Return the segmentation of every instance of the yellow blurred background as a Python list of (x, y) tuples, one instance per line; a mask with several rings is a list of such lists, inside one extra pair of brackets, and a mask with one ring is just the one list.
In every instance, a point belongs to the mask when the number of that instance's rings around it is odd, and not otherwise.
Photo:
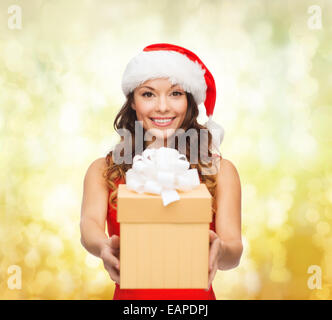
[[(217, 299), (332, 299), (332, 293), (332, 77), (331, 30), (332, 1), (279, 0), (223, 1), (71, 0), (1, 0), (0, 5), (0, 282), (0, 299), (113, 299), (114, 284), (103, 267), (102, 261), (88, 253), (81, 245), (79, 225), (84, 173), (92, 161), (107, 154), (119, 139), (113, 128), (114, 117), (125, 100), (121, 90), (121, 77), (127, 62), (148, 44), (166, 42), (184, 46), (198, 55), (214, 75), (217, 87), (217, 101), (213, 119), (225, 128), (225, 137), (221, 147), (223, 157), (232, 161), (238, 169), (242, 185), (242, 216), (244, 251), (240, 265), (236, 269), (218, 272), (213, 284)], [(10, 286), (15, 267), (21, 271), (22, 283), (19, 289)]]

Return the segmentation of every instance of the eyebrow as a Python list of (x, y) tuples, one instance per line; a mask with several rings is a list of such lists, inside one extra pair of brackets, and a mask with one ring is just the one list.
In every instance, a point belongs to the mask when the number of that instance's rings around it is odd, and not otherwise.
[[(144, 87), (149, 89), (155, 91), (155, 89), (149, 86), (142, 86), (139, 88), (144, 88)], [(171, 86), (170, 89), (178, 85), (179, 84), (175, 84)]]

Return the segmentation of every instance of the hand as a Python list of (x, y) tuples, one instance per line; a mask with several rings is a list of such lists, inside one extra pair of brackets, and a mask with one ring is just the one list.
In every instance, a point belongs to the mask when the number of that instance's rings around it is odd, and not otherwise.
[(222, 249), (222, 243), (220, 239), (217, 234), (213, 231), (209, 229), (209, 269), (208, 284), (208, 288), (205, 290), (207, 291), (209, 290), (216, 273), (218, 269), (219, 263), (221, 257)]
[(111, 238), (107, 239), (103, 245), (102, 246), (100, 253), (100, 257), (103, 261), (105, 269), (107, 270), (112, 280), (119, 284), (120, 282), (120, 263), (119, 259), (120, 249), (120, 240), (119, 236), (115, 235), (114, 234)]

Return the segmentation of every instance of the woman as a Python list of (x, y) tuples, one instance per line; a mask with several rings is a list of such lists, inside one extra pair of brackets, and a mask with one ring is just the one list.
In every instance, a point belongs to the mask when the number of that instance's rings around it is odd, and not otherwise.
[[(217, 270), (226, 270), (234, 268), (238, 265), (242, 254), (241, 225), (241, 189), (239, 176), (235, 167), (229, 160), (223, 159), (213, 147), (218, 147), (223, 135), (212, 129), (217, 125), (211, 120), (216, 96), (215, 84), (212, 75), (200, 59), (191, 51), (178, 46), (163, 43), (148, 46), (129, 62), (123, 76), (122, 88), (127, 100), (113, 122), (115, 130), (126, 129), (130, 134), (131, 144), (121, 137), (121, 146), (128, 151), (116, 152), (120, 144), (104, 158), (97, 159), (89, 167), (85, 176), (81, 216), (81, 243), (90, 253), (102, 259), (105, 268), (116, 285), (113, 299), (139, 299), (146, 300), (161, 299), (216, 300), (212, 285)], [(116, 218), (117, 185), (125, 182), (125, 174), (133, 165), (119, 156), (129, 152), (131, 159), (147, 148), (158, 148), (162, 146), (176, 148), (190, 159), (190, 167), (197, 169), (201, 183), (205, 183), (213, 198), (212, 207), (213, 219), (210, 225), (209, 276), (208, 289), (120, 289), (119, 232), (119, 225)], [(197, 122), (198, 105), (204, 103), (209, 120), (204, 127)], [(190, 139), (185, 139), (185, 148), (181, 147), (178, 140), (173, 139), (181, 129), (182, 135), (190, 130), (198, 135), (191, 135)], [(194, 149), (201, 151), (206, 147), (208, 151), (204, 156), (201, 152), (189, 152)], [(143, 134), (138, 138), (137, 124), (140, 124)], [(105, 234), (105, 223), (107, 224), (109, 237)], [(204, 130), (207, 134), (201, 135)]]

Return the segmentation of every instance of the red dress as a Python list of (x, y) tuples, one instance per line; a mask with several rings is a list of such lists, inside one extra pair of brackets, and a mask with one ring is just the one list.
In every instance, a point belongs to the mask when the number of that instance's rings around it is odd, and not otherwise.
[[(116, 283), (113, 300), (216, 300), (216, 298), (212, 286), (212, 284), (208, 292), (204, 289), (121, 289), (118, 283)], [(117, 210), (112, 208), (109, 203), (108, 207), (107, 224), (108, 233), (110, 238), (114, 234), (120, 236), (120, 225), (117, 221)], [(215, 232), (215, 216), (213, 215), (212, 223), (211, 221), (210, 225), (210, 229)], [(123, 184), (126, 182), (122, 179), (118, 180), (116, 184)]]

